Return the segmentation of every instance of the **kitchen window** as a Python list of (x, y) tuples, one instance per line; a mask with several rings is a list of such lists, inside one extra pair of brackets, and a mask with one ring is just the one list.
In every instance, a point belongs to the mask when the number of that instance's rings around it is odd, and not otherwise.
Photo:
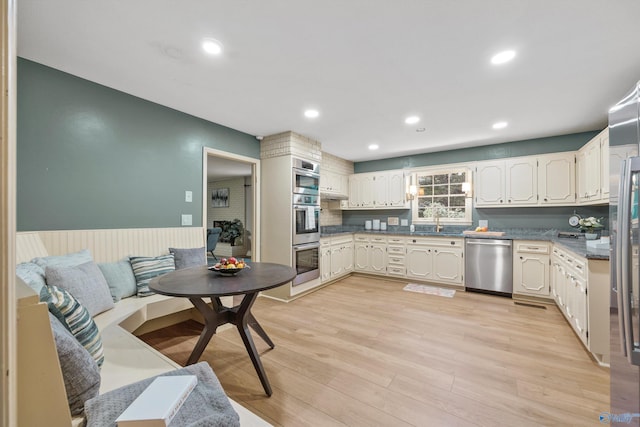
[(471, 171), (465, 168), (446, 170), (441, 169), (417, 171), (412, 177), (412, 182), (416, 185), (417, 193), (414, 197), (412, 208), (414, 223), (433, 224), (439, 216), (440, 224), (451, 224), (466, 225), (472, 223), (472, 200), (470, 192), (471, 180)]

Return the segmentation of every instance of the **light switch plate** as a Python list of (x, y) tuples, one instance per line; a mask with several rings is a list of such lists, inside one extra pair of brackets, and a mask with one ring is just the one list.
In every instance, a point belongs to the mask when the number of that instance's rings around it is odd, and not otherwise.
[(401, 226), (406, 226), (410, 225), (408, 223), (408, 219), (401, 219)]
[(185, 191), (185, 202), (192, 202), (193, 200), (193, 196), (192, 191), (187, 191), (189, 190)]
[(488, 227), (488, 220), (479, 220), (479, 227)]
[(393, 226), (397, 226), (399, 223), (399, 218), (397, 217), (388, 217), (387, 221), (388, 225)]
[(184, 226), (191, 226), (192, 224), (192, 215), (190, 214), (182, 214), (181, 219), (181, 225)]

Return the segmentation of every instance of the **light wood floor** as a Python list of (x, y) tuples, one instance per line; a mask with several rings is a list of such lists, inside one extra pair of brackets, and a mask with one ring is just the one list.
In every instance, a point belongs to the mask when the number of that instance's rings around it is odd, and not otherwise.
[[(609, 409), (609, 371), (593, 362), (555, 306), (549, 305), (544, 309), (516, 305), (510, 299), (474, 293), (456, 292), (454, 299), (402, 291), (403, 283), (353, 276), (287, 304), (260, 297), (252, 311), (277, 346), (273, 351), (254, 333), (254, 338), (273, 389), (273, 396), (266, 397), (235, 328), (223, 331), (214, 337), (202, 357), (210, 363), (229, 396), (274, 425), (291, 426), (541, 426), (599, 425), (598, 414)], [(196, 322), (187, 322), (140, 337), (179, 364), (184, 364), (202, 327)]]

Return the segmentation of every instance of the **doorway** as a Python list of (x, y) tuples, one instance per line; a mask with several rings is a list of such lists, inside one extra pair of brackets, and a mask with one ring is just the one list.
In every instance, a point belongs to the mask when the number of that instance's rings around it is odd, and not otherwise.
[[(258, 219), (260, 215), (260, 187), (259, 183), (260, 171), (260, 160), (253, 158), (205, 147), (203, 153), (203, 228), (206, 230), (215, 226), (224, 228), (214, 253), (217, 258), (234, 256), (259, 261), (260, 257), (259, 223)], [(209, 254), (210, 261), (216, 260)]]

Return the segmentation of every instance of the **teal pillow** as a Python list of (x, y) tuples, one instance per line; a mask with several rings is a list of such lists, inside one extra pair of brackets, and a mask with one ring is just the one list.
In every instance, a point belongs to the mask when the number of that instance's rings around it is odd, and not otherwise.
[(78, 341), (91, 355), (100, 367), (104, 361), (103, 348), (100, 332), (86, 308), (81, 305), (69, 292), (61, 288), (54, 286), (46, 286), (42, 288), (40, 295), (40, 300), (47, 303), (49, 311), (67, 328)]
[(100, 263), (98, 266), (102, 272), (108, 284), (109, 290), (114, 302), (118, 302), (120, 299), (136, 295), (137, 292), (136, 279), (133, 273), (132, 267), (128, 258), (120, 261), (108, 263)]
[(153, 278), (175, 270), (174, 254), (165, 255), (156, 257), (130, 257), (130, 261), (136, 281), (137, 291), (137, 297), (143, 297), (155, 294), (149, 288), (149, 283)]
[(45, 272), (43, 268), (36, 264), (32, 262), (24, 262), (26, 263), (21, 263), (16, 266), (16, 275), (21, 279), (38, 294), (41, 292), (42, 287), (46, 286), (45, 277)]

